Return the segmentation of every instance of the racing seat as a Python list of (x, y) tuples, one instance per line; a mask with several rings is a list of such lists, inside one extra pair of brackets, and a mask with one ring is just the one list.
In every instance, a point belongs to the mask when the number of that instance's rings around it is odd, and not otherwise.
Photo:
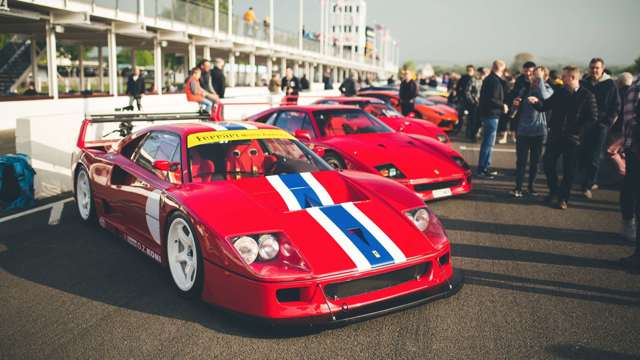
[(226, 153), (225, 157), (227, 174), (234, 178), (239, 179), (247, 176), (252, 177), (262, 175), (264, 175), (265, 169), (264, 167), (266, 156), (257, 140), (251, 140), (248, 142), (230, 146)]
[(346, 118), (342, 117), (331, 117), (327, 123), (325, 127), (325, 131), (327, 136), (343, 136), (351, 133), (351, 127), (347, 123)]
[(193, 150), (190, 155), (191, 165), (191, 175), (193, 183), (197, 183), (208, 182), (212, 180), (215, 172), (215, 166), (213, 161), (203, 158), (197, 150)]

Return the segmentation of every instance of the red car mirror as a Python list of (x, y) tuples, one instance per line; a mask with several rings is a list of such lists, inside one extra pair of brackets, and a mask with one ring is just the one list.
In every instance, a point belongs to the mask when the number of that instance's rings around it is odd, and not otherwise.
[(162, 171), (176, 172), (179, 168), (179, 163), (175, 162), (171, 162), (167, 160), (155, 160), (153, 163), (153, 168)]
[(311, 142), (312, 139), (311, 134), (308, 130), (297, 130), (294, 132), (294, 136), (299, 140), (305, 143)]

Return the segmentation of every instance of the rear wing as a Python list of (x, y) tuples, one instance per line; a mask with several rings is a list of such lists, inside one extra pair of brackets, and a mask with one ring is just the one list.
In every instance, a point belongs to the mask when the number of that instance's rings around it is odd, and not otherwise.
[(112, 131), (105, 136), (109, 135), (113, 133), (118, 133), (122, 138), (132, 133), (134, 122), (153, 122), (166, 121), (170, 122), (190, 120), (203, 121), (212, 121), (217, 113), (212, 116), (208, 114), (194, 112), (192, 113), (132, 113), (104, 114), (88, 115), (82, 123), (77, 141), (77, 146), (84, 149), (86, 145), (85, 141), (88, 127), (92, 124), (119, 123), (118, 129)]

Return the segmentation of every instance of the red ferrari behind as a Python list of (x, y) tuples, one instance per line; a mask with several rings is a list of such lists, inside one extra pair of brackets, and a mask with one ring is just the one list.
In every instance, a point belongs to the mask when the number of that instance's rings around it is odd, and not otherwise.
[[(447, 105), (441, 104), (436, 104), (422, 97), (418, 96), (415, 101), (415, 112), (413, 116), (430, 121), (439, 127), (446, 131), (453, 131), (458, 121), (458, 114), (456, 110)], [(378, 98), (392, 105), (396, 110), (400, 111), (400, 105), (398, 92), (392, 91), (366, 91), (357, 93), (360, 96)]]
[[(84, 121), (73, 160), (74, 190), (80, 218), (87, 223), (95, 223), (118, 234), (130, 244), (167, 268), (168, 277), (179, 294), (189, 297), (197, 297), (227, 309), (275, 322), (344, 322), (396, 310), (450, 294), (453, 287), (450, 245), (440, 221), (411, 191), (391, 180), (361, 172), (337, 171), (285, 131), (266, 125), (246, 122), (190, 123), (156, 125), (139, 130), (119, 140), (85, 142), (86, 129), (94, 123), (120, 122), (123, 117), (103, 116)], [(125, 136), (132, 122), (124, 120), (120, 129)], [(148, 117), (155, 121), (172, 120), (173, 115)]]
[(397, 111), (389, 104), (381, 100), (369, 97), (332, 97), (318, 100), (314, 103), (319, 104), (340, 104), (357, 106), (377, 118), (396, 131), (411, 134), (421, 135), (433, 138), (443, 143), (449, 143), (449, 138), (446, 132), (431, 122), (404, 116)]
[(249, 120), (276, 126), (286, 130), (308, 145), (336, 169), (352, 169), (381, 175), (393, 179), (409, 188), (425, 200), (430, 200), (468, 193), (471, 189), (471, 169), (460, 154), (447, 145), (425, 136), (412, 135), (395, 132), (379, 120), (356, 107), (341, 105), (311, 105), (307, 106), (288, 106), (270, 109), (250, 117)]

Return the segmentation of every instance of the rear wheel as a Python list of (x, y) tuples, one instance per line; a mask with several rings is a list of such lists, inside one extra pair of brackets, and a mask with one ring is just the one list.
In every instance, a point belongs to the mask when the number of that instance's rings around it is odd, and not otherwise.
[(182, 213), (176, 213), (170, 217), (166, 241), (166, 252), (170, 276), (173, 283), (178, 292), (183, 296), (192, 298), (199, 296), (202, 288), (203, 280), (203, 263), (198, 240), (190, 222)]
[(80, 217), (85, 223), (94, 223), (96, 218), (95, 209), (90, 180), (87, 170), (83, 167), (81, 167), (76, 176), (75, 197), (76, 202)]
[(342, 170), (346, 168), (346, 166), (344, 162), (339, 155), (336, 154), (331, 152), (332, 153), (327, 153), (323, 158), (325, 161), (335, 169), (340, 170)]

